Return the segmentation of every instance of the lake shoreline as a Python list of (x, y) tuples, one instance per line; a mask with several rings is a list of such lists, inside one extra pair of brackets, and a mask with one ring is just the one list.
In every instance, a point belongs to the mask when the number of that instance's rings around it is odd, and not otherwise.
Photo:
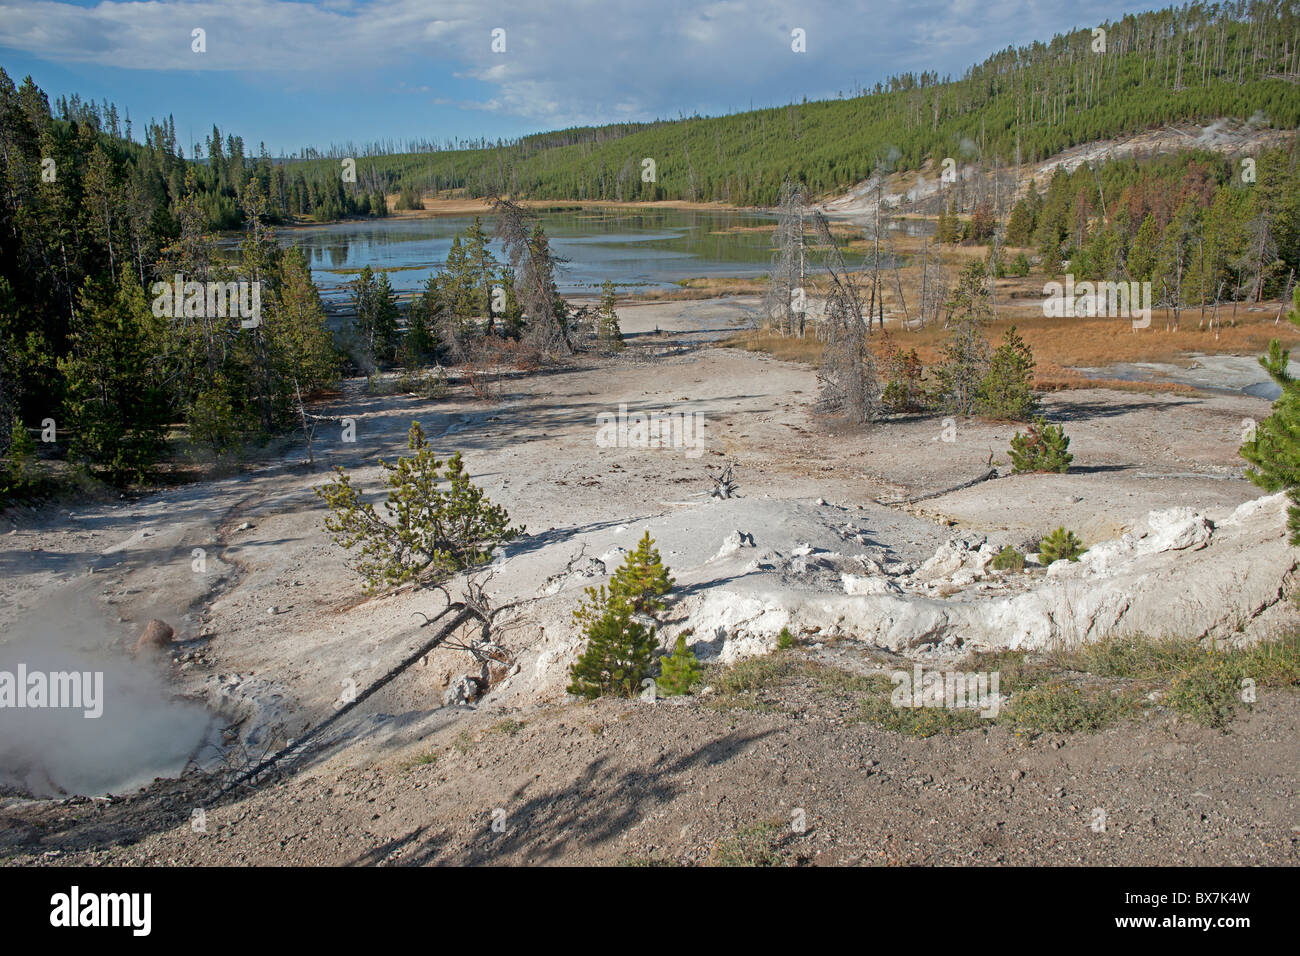
[[(397, 193), (387, 197), (391, 211), (384, 217), (353, 217), (322, 221), (300, 220), (282, 222), (275, 228), (288, 229), (305, 229), (356, 222), (368, 222), (378, 218), (393, 220), (413, 220), (476, 215), (487, 216), (492, 215), (491, 202), (485, 199), (424, 199), (425, 208), (417, 210), (394, 210)], [(776, 210), (765, 207), (748, 207), (719, 202), (704, 202), (683, 200), (641, 201), (543, 199), (523, 199), (518, 204), (531, 211), (567, 211), (602, 208), (655, 210), (670, 209), (683, 210), (748, 212), (758, 214), (774, 214)]]

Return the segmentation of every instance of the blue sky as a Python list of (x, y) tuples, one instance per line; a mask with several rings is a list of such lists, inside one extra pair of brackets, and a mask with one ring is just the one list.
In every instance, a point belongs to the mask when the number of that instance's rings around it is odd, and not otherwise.
[[(46, 0), (0, 0), (0, 63), (17, 83), (28, 73), (53, 98), (74, 92), (128, 108), (138, 133), (146, 119), (174, 114), (181, 141), (204, 136), (212, 124), (243, 136), (251, 148), (264, 141), (273, 155), (310, 145), (419, 137), (502, 137), (575, 125), (705, 114), (849, 94), (855, 83), (868, 87), (896, 72), (929, 70), (957, 75), (992, 52), (1146, 8), (1108, 0), (1082, 7), (1072, 0), (924, 0), (920, 2), (727, 0), (717, 2), (554, 0), (508, 3), (477, 0), (226, 0), (219, 2), (50, 2)], [(791, 51), (791, 30), (805, 30), (807, 53)], [(192, 52), (192, 30), (206, 32), (206, 53)], [(505, 30), (505, 52), (492, 51), (494, 29)]]

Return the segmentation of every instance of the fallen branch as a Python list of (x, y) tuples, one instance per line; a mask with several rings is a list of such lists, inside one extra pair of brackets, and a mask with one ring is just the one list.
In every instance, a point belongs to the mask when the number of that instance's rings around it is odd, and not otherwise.
[(728, 462), (722, 470), (716, 475), (706, 466), (705, 470), (713, 484), (709, 492), (711, 498), (730, 499), (739, 487), (733, 477), (733, 464)]
[(920, 495), (890, 500), (875, 499), (877, 504), (886, 505), (892, 505), (909, 504), (938, 497), (967, 488), (999, 476), (996, 468), (991, 468), (979, 476), (968, 481), (946, 489)]
[(455, 609), (455, 614), (433, 637), (387, 672), (376, 681), (320, 724), (270, 757), (263, 760), (251, 769), (241, 772), (221, 790), (223, 794), (258, 777), (289, 755), (304, 748), (308, 743), (320, 736), (322, 732), (429, 653), (462, 625), (474, 618), (483, 618), (477, 608), (458, 602), (449, 605), (432, 618), (428, 618), (419, 626), (422, 628), (435, 623)]

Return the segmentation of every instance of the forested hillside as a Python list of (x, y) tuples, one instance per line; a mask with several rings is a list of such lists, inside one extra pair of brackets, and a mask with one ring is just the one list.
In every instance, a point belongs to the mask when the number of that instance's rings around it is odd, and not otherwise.
[[(1089, 27), (1026, 47), (1001, 51), (954, 81), (930, 73), (898, 75), (855, 98), (797, 104), (714, 118), (699, 117), (644, 125), (579, 129), (527, 137), (514, 144), (476, 150), (422, 152), (366, 159), (369, 173), (388, 188), (463, 189), (478, 197), (501, 191), (532, 198), (619, 200), (689, 199), (772, 206), (786, 177), (803, 182), (816, 197), (840, 190), (883, 169), (917, 169), (926, 159), (947, 157), (1010, 164), (1040, 160), (1073, 145), (1175, 122), (1235, 118), (1287, 129), (1300, 125), (1300, 17), (1291, 1), (1193, 5), (1128, 16), (1102, 25), (1104, 40)], [(302, 163), (307, 181), (338, 171), (337, 158)], [(655, 181), (642, 178), (642, 161), (655, 160)]]

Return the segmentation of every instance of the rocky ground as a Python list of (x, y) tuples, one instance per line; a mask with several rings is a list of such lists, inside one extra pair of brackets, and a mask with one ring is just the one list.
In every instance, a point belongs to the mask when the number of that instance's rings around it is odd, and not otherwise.
[[(805, 639), (796, 655), (827, 656), (827, 667), (852, 670), (884, 645), (909, 656), (963, 653), (975, 646), (1037, 646), (1098, 636), (1088, 630), (1128, 620), (1232, 640), (1275, 633), (1294, 624), (1282, 594), (1295, 568), (1271, 519), (1278, 502), (1237, 509), (1258, 497), (1236, 458), (1243, 421), (1267, 415), (1268, 401), (1233, 391), (1180, 394), (1075, 390), (1046, 396), (1046, 415), (1065, 424), (1076, 458), (1070, 475), (1005, 477), (905, 504), (1003, 465), (1013, 425), (902, 418), (862, 434), (829, 431), (814, 419), (815, 374), (806, 367), (715, 345), (757, 305), (739, 298), (624, 308), (627, 353), (502, 382), (495, 401), (366, 395), (357, 381), (324, 413), (355, 421), (354, 444), (332, 425), (316, 432), (314, 470), (300, 445), (287, 442), (225, 477), (127, 499), (9, 512), (0, 555), (0, 657), (37, 635), (150, 675), (160, 707), (107, 709), (95, 731), (75, 728), (80, 751), (113, 755), (99, 768), (52, 759), (46, 740), (5, 741), (2, 851), (11, 863), (732, 862), (740, 858), (809, 863), (1295, 862), (1298, 697), (1272, 692), (1222, 734), (1161, 713), (1093, 735), (1018, 736), (1002, 725), (920, 740), (875, 729), (852, 718), (856, 704), (831, 682), (793, 679), (769, 687), (759, 706), (721, 706), (718, 700), (570, 703), (563, 695), (567, 667), (580, 644), (568, 619), (586, 584), (599, 583), (648, 527), (679, 583), (663, 638), (688, 630), (699, 654), (726, 662), (769, 651), (787, 625)], [(439, 451), (461, 450), (472, 477), (529, 532), (509, 547), (487, 585), (494, 600), (521, 604), (500, 640), (513, 662), (486, 697), (469, 705), (439, 706), (471, 662), (463, 651), (437, 650), (348, 715), (292, 775), (216, 799), (210, 773), (300, 734), (419, 645), (438, 597), (408, 591), (368, 599), (321, 527), (323, 511), (313, 491), (335, 463), (353, 469), (366, 491), (377, 491), (375, 455), (399, 455), (414, 417)], [(688, 450), (597, 447), (597, 416), (620, 406), (704, 414), (704, 446)], [(1110, 561), (1012, 580), (987, 570), (989, 549), (1026, 543), (1063, 524)], [(1024, 634), (996, 626), (1017, 594), (1035, 602), (1047, 630)], [(166, 653), (125, 654), (150, 618), (167, 620), (177, 633)], [(733, 462), (740, 498), (710, 501), (705, 469)], [(197, 730), (166, 706), (180, 703), (215, 715)], [(1083, 603), (1097, 613), (1081, 622), (1058, 612)], [(112, 800), (62, 796), (59, 791), (114, 793)], [(175, 728), (166, 748), (151, 744), (161, 729)]]

